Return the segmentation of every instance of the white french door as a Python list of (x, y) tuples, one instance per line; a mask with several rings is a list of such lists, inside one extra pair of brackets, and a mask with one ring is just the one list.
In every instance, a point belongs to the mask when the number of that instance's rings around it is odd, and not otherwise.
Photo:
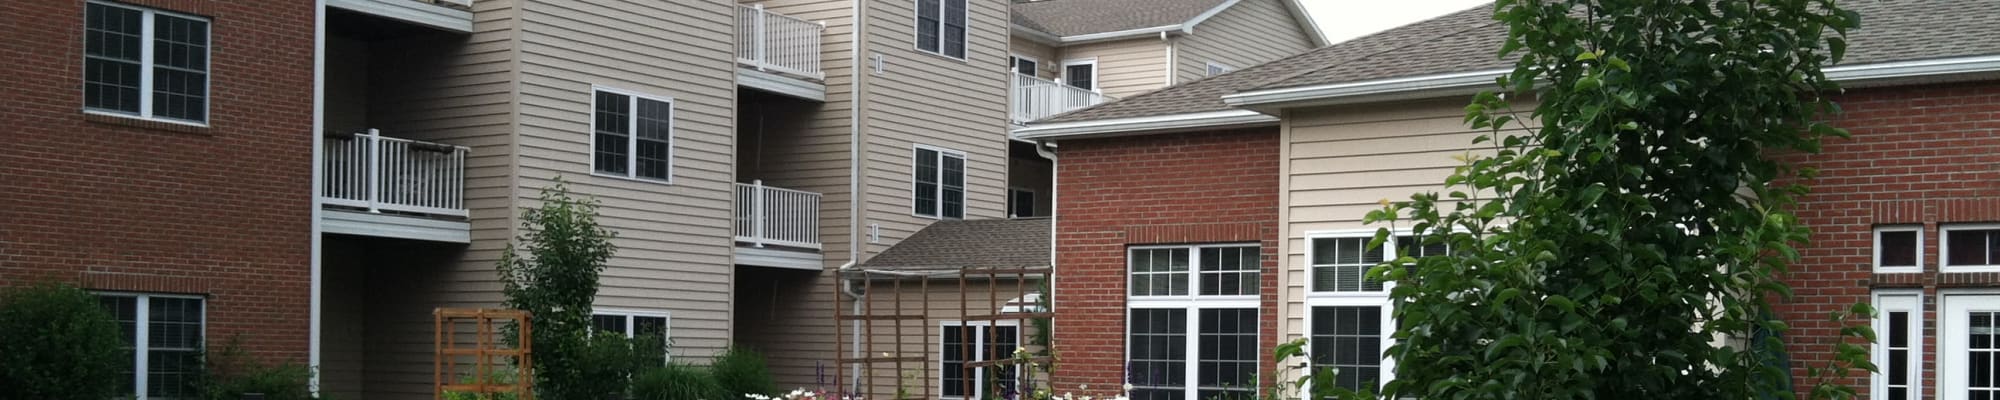
[(1990, 294), (1947, 294), (1942, 297), (1938, 360), (1942, 366), (1938, 370), (1939, 400), (2000, 400), (2000, 295)]

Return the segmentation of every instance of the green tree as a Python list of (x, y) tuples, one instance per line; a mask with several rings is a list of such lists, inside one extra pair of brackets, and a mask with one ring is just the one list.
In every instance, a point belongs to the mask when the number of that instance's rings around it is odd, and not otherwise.
[[(1770, 310), (1771, 301), (1791, 293), (1779, 277), (1797, 256), (1794, 246), (1807, 240), (1807, 231), (1787, 209), (1806, 188), (1778, 180), (1813, 174), (1767, 157), (1775, 152), (1817, 151), (1821, 138), (1846, 134), (1821, 122), (1820, 113), (1838, 111), (1826, 96), (1837, 90), (1821, 70), (1844, 56), (1844, 35), (1860, 18), (1829, 0), (1498, 0), (1494, 16), (1509, 28), (1500, 56), (1519, 58), (1513, 71), (1498, 80), (1501, 90), (1480, 94), (1467, 109), (1467, 122), (1487, 130), (1446, 183), (1449, 194), (1425, 193), (1368, 215), (1367, 220), (1409, 227), (1423, 244), (1447, 244), (1449, 255), (1391, 260), (1369, 274), (1393, 282), (1397, 344), (1387, 350), (1402, 366), (1380, 395), (1437, 399), (1549, 398), (1714, 399), (1793, 398), (1777, 334), (1787, 328)], [(1840, 343), (1830, 372), (1843, 375), (1849, 366), (1873, 370), (1858, 339)], [(1814, 397), (1851, 397), (1851, 389), (1823, 383)], [(1865, 326), (1844, 330), (1844, 334), (1872, 340)], [(1372, 242), (1379, 247), (1390, 233), (1384, 229)], [(1514, 106), (1535, 103), (1525, 117)]]
[(610, 241), (617, 234), (596, 224), (597, 204), (593, 198), (573, 198), (559, 177), (555, 184), (540, 191), (540, 207), (526, 209), (522, 215), (522, 234), (507, 247), (498, 266), (508, 307), (528, 311), (534, 324), (530, 336), (534, 360), (534, 382), (538, 397), (553, 399), (594, 399), (619, 394), (624, 390), (623, 385), (600, 384), (606, 382), (624, 382), (625, 378), (594, 364), (598, 351), (589, 339), (590, 317), (600, 275), (616, 248)]
[(92, 295), (74, 287), (64, 285), (42, 284), (0, 290), (0, 399), (96, 400), (116, 396), (119, 380), (132, 378), (120, 373), (121, 366), (131, 363), (117, 324)]

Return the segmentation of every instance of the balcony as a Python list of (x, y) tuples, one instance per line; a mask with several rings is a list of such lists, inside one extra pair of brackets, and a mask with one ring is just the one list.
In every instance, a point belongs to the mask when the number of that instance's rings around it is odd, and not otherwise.
[(472, 29), (472, 8), (473, 0), (326, 0), (326, 5), (330, 8), (358, 13), (459, 33), (470, 33)]
[(761, 90), (818, 101), (824, 101), (824, 73), (821, 67), (822, 38), (826, 30), (826, 24), (785, 15), (767, 10), (761, 5), (738, 5), (736, 51), (738, 63), (744, 68), (739, 68), (739, 84)]
[(1024, 74), (1016, 73), (1012, 84), (1013, 94), (1011, 112), (1013, 123), (1022, 124), (1117, 99), (1087, 89), (1079, 88), (1055, 81)]
[(322, 187), (318, 201), (326, 211), (323, 215), (323, 230), (333, 233), (452, 242), (469, 242), (466, 219), (468, 212), (464, 200), (467, 147), (380, 136), (377, 130), (371, 129), (363, 133), (324, 135), (322, 151)]
[(736, 183), (734, 192), (736, 207), (733, 226), (734, 238), (738, 245), (737, 264), (817, 270), (823, 268), (819, 251), (822, 245), (819, 229), (821, 194), (762, 185), (760, 180), (750, 183)]

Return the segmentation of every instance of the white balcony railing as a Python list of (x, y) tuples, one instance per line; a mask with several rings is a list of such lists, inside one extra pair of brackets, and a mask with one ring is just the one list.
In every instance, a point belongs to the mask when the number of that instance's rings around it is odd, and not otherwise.
[(766, 186), (759, 181), (748, 184), (740, 183), (735, 184), (736, 209), (733, 227), (735, 241), (761, 247), (770, 245), (816, 249), (822, 248), (818, 229), (821, 194)]
[(463, 200), (465, 163), (469, 149), (465, 147), (384, 137), (374, 128), (364, 133), (352, 134), (329, 134), (324, 139), (322, 204), (360, 208), (373, 212), (392, 211), (466, 217), (467, 211)]
[(768, 11), (760, 5), (739, 6), (737, 18), (737, 56), (740, 63), (753, 67), (761, 71), (766, 70), (798, 75), (814, 79), (824, 79), (821, 67), (821, 40), (826, 27), (824, 23), (809, 21)]
[(1013, 82), (1012, 117), (1015, 123), (1023, 123), (1041, 119), (1116, 99), (1087, 89), (1079, 88), (1055, 81), (1024, 74), (1016, 73)]

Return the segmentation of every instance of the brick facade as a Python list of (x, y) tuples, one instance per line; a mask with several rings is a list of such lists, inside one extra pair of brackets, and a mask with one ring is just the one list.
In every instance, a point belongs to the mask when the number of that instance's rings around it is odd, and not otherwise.
[(1135, 245), (1257, 242), (1261, 244), (1260, 376), (1270, 376), (1273, 369), (1269, 351), (1277, 342), (1279, 257), (1277, 251), (1280, 226), (1278, 216), (1279, 135), (1275, 127), (1243, 130), (1063, 141), (1058, 150), (1057, 271), (1053, 301), (1057, 311), (1054, 345), (1060, 358), (1059, 373), (1052, 380), (1057, 392), (1070, 391), (1088, 383), (1095, 395), (1125, 383), (1127, 270), (1126, 249)]
[[(1811, 244), (1801, 249), (1802, 259), (1787, 277), (1797, 296), (1777, 309), (1793, 328), (1786, 338), (1798, 387), (1803, 390), (1816, 383), (1807, 379), (1805, 368), (1824, 365), (1833, 356), (1832, 345), (1839, 328), (1825, 319), (1829, 313), (1869, 300), (1872, 289), (1920, 288), (1925, 292), (1923, 378), (1925, 399), (1935, 392), (1937, 289), (2000, 287), (2000, 273), (1940, 273), (1940, 224), (2000, 222), (2000, 82), (1978, 83), (1852, 90), (1837, 100), (1846, 112), (1835, 120), (1836, 125), (1851, 130), (1851, 139), (1828, 139), (1821, 155), (1791, 155), (1788, 159), (1819, 170), (1821, 176), (1811, 183), (1812, 191), (1795, 208), (1802, 222), (1812, 229)], [(1922, 224), (1925, 238), (1921, 273), (1877, 274), (1873, 272), (1873, 230), (1875, 225)], [(1858, 371), (1850, 381), (1859, 393), (1867, 394), (1870, 379)]]
[(98, 290), (205, 295), (207, 302), (206, 336), (212, 344), (240, 337), (244, 348), (257, 354), (303, 362), (307, 356), (310, 283), (311, 174), (313, 98), (314, 2), (228, 2), (197, 0), (129, 1), (135, 5), (209, 18), (212, 32), (209, 125), (200, 127), (82, 113), (84, 1), (0, 1), (0, 26), (7, 39), (0, 43), (0, 58), (10, 62), (0, 81), (0, 205), (0, 287), (53, 280)]

